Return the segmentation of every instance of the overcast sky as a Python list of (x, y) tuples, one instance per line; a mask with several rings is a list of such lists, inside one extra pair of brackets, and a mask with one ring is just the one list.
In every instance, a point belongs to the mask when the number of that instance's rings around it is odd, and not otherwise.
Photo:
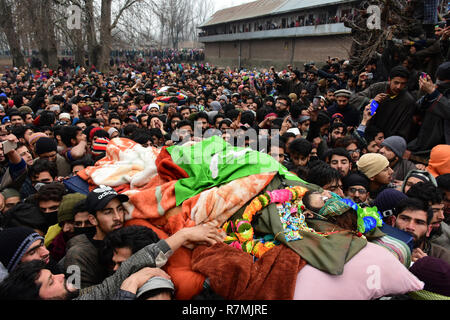
[(217, 11), (226, 8), (242, 4), (255, 1), (256, 0), (213, 0), (213, 1), (215, 5), (215, 11)]

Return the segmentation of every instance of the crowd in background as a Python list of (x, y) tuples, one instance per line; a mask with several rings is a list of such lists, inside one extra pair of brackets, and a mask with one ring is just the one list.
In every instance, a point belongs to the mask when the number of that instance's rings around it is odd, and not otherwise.
[[(239, 140), (245, 146), (268, 154), (301, 179), (362, 205), (377, 206), (383, 216), (384, 222), (408, 233), (414, 237), (413, 262), (430, 255), (449, 271), (450, 257), (450, 96), (449, 27), (436, 27), (434, 38), (423, 41), (397, 40), (390, 37), (385, 45), (362, 71), (353, 67), (351, 61), (331, 57), (321, 65), (288, 66), (283, 71), (272, 67), (262, 70), (220, 68), (196, 62), (199, 51), (113, 52), (114, 57), (126, 57), (127, 61), (114, 61), (115, 69), (107, 74), (98, 73), (94, 66), (87, 69), (68, 65), (57, 70), (25, 68), (12, 68), (0, 75), (0, 141), (5, 142), (0, 152), (0, 213), (4, 230), (25, 225), (40, 232), (18, 231), (2, 238), (0, 245), (0, 260), (10, 273), (19, 263), (10, 264), (15, 249), (9, 248), (8, 243), (22, 243), (21, 236), (40, 244), (21, 258), (36, 257), (58, 271), (69, 239), (93, 227), (103, 229), (103, 236), (84, 245), (85, 250), (97, 250), (106, 235), (122, 226), (124, 209), (118, 200), (111, 212), (121, 212), (121, 221), (109, 220), (95, 222), (84, 217), (102, 201), (89, 195), (87, 205), (83, 197), (69, 200), (63, 182), (104, 157), (108, 143), (116, 137), (128, 138), (145, 147), (161, 148), (200, 140), (216, 134), (235, 146)], [(59, 225), (59, 232), (43, 245), (54, 225)], [(193, 241), (204, 241), (194, 229), (189, 235)], [(154, 254), (168, 251), (160, 243)], [(71, 206), (68, 211), (61, 207), (63, 203)], [(158, 57), (149, 61), (141, 57)]]

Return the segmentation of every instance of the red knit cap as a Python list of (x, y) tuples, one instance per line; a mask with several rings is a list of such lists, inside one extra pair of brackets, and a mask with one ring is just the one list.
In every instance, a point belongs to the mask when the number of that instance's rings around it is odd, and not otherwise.
[(102, 128), (98, 127), (91, 129), (90, 133), (89, 134), (89, 140), (93, 141), (92, 140), (94, 136), (95, 132), (102, 130), (103, 130)]
[(91, 146), (92, 151), (91, 151), (94, 156), (99, 156), (103, 155), (103, 157), (106, 153), (107, 146), (110, 140), (106, 138), (96, 138), (92, 144), (92, 148)]

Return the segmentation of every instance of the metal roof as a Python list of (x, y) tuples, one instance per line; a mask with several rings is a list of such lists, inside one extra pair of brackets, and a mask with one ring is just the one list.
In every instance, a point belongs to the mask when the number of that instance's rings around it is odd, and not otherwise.
[(274, 15), (294, 11), (310, 8), (355, 2), (356, 0), (258, 0), (256, 1), (220, 10), (216, 12), (204, 23), (199, 27), (205, 27), (235, 21), (243, 20), (270, 15)]
[(271, 14), (275, 10), (282, 5), (289, 1), (287, 0), (259, 0), (256, 1), (229, 8), (223, 9), (213, 14), (211, 18), (201, 25), (201, 27), (220, 24), (226, 22), (242, 20)]
[(342, 4), (354, 2), (357, 0), (289, 0), (272, 12), (272, 14), (278, 14), (293, 11), (316, 7), (327, 6)]

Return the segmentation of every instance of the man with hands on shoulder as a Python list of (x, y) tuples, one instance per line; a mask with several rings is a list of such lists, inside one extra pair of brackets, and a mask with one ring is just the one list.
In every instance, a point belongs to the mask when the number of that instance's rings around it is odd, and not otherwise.
[(170, 278), (165, 272), (159, 269), (167, 263), (169, 257), (181, 246), (185, 246), (191, 248), (195, 245), (203, 244), (210, 245), (223, 241), (224, 237), (219, 231), (217, 221), (182, 229), (166, 239), (162, 239), (158, 242), (150, 244), (134, 254), (130, 258), (123, 262), (115, 273), (100, 284), (80, 290), (66, 280), (65, 275), (53, 275), (40, 260), (22, 264), (3, 281), (0, 286), (0, 299), (53, 300), (104, 300), (121, 299), (132, 300), (136, 298), (137, 291), (152, 277)]

